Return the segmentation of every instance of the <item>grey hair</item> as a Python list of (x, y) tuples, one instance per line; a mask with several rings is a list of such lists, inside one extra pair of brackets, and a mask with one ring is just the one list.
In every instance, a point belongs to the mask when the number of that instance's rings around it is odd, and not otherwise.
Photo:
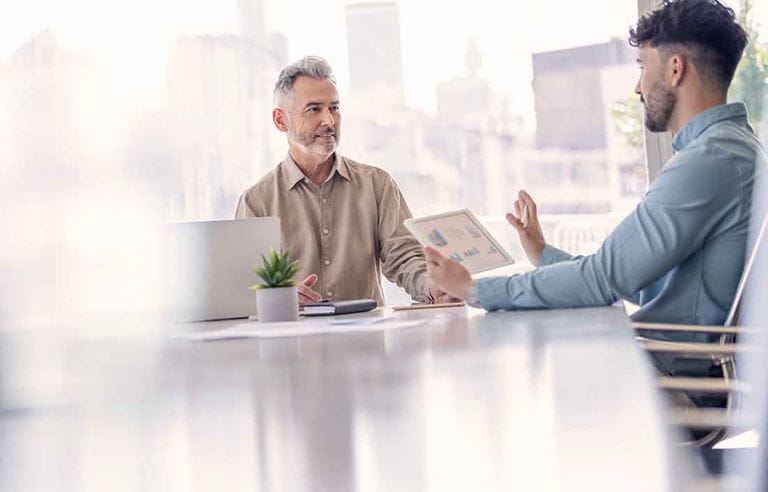
[(307, 56), (282, 69), (275, 85), (273, 95), (274, 106), (281, 107), (285, 97), (290, 95), (296, 80), (301, 76), (305, 76), (320, 80), (329, 80), (335, 85), (336, 81), (331, 68), (327, 61), (321, 57), (313, 56)]

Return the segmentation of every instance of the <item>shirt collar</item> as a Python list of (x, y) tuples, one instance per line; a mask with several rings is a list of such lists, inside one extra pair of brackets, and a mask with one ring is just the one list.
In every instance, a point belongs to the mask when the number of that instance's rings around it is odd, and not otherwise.
[[(304, 179), (305, 175), (288, 152), (282, 164), (283, 172), (284, 170), (283, 179), (286, 190), (290, 190), (298, 183)], [(344, 158), (337, 153), (334, 153), (334, 157), (332, 166), (329, 176), (330, 179), (335, 173), (350, 182), (350, 176), (348, 166)]]
[(708, 128), (716, 123), (727, 120), (739, 120), (740, 123), (747, 124), (747, 113), (745, 105), (739, 102), (739, 103), (724, 104), (715, 106), (700, 113), (688, 122), (675, 136), (672, 142), (672, 146), (676, 152), (681, 151), (704, 132)]
[(345, 158), (335, 153), (335, 159), (334, 166), (331, 172), (333, 173), (334, 171), (340, 176), (348, 181), (351, 181), (348, 165)]

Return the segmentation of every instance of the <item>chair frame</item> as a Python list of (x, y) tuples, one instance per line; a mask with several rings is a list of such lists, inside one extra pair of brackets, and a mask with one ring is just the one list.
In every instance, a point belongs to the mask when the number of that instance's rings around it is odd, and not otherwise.
[[(646, 351), (658, 353), (674, 353), (692, 357), (711, 357), (715, 365), (719, 365), (723, 373), (722, 381), (703, 382), (695, 380), (704, 378), (679, 378), (661, 377), (658, 386), (669, 391), (726, 394), (726, 407), (724, 411), (713, 409), (706, 409), (706, 418), (699, 419), (695, 417), (696, 410), (687, 409), (685, 418), (675, 418), (678, 423), (690, 422), (689, 428), (708, 428), (713, 430), (694, 442), (700, 446), (710, 446), (722, 439), (738, 419), (735, 413), (741, 406), (742, 393), (748, 390), (737, 378), (736, 356), (745, 353), (756, 352), (757, 348), (735, 343), (737, 335), (757, 332), (754, 328), (739, 327), (740, 317), (744, 293), (751, 278), (759, 250), (765, 238), (768, 227), (768, 214), (763, 219), (759, 231), (744, 267), (731, 308), (723, 326), (691, 325), (680, 325), (661, 323), (633, 323), (634, 330), (721, 334), (718, 343), (696, 343), (661, 341), (638, 337)], [(671, 379), (680, 379), (672, 384)], [(720, 412), (719, 418), (714, 416)]]

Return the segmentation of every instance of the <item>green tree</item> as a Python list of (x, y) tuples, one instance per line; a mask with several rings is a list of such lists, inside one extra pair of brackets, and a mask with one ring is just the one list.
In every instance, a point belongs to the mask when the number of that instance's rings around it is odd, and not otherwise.
[(644, 117), (640, 97), (632, 96), (627, 99), (616, 101), (611, 105), (609, 114), (616, 131), (621, 135), (628, 148), (628, 154), (625, 161), (619, 164), (620, 184), (621, 195), (639, 197), (646, 191), (648, 182), (647, 170), (644, 159)]
[(758, 26), (753, 18), (752, 7), (752, 0), (742, 0), (739, 17), (739, 21), (749, 35), (749, 40), (740, 63), (737, 69), (730, 92), (730, 99), (744, 102), (748, 109), (751, 121), (758, 127), (763, 118), (766, 107), (766, 100), (768, 93), (768, 50), (758, 45)]
[(610, 115), (616, 129), (623, 137), (627, 145), (639, 154), (643, 151), (644, 137), (644, 118), (642, 108), (639, 97), (633, 96), (623, 100), (615, 101), (610, 108)]

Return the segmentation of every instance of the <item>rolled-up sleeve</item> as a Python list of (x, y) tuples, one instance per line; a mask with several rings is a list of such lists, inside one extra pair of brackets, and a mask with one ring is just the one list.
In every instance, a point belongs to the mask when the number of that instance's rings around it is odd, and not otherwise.
[(631, 298), (640, 290), (657, 280), (700, 248), (713, 226), (733, 211), (723, 206), (739, 184), (734, 170), (722, 165), (723, 156), (700, 156), (696, 159), (677, 160), (661, 173), (645, 198), (625, 220), (613, 231), (595, 254), (581, 257), (573, 257), (552, 247), (545, 248), (543, 266), (526, 274), (509, 277), (491, 277), (478, 280), (477, 287), (479, 302), (487, 310), (511, 309), (564, 308), (609, 305), (621, 298)]

